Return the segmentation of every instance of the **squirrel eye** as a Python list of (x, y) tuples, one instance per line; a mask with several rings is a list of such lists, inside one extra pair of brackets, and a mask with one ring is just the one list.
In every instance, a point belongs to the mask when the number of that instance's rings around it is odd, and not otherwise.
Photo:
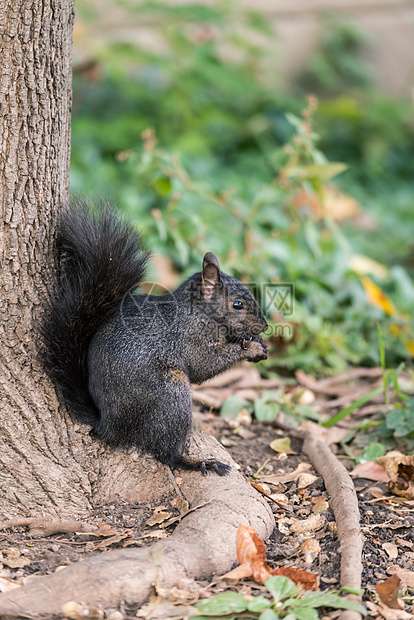
[(243, 308), (243, 302), (241, 300), (237, 300), (233, 302), (233, 308), (236, 310), (242, 310)]

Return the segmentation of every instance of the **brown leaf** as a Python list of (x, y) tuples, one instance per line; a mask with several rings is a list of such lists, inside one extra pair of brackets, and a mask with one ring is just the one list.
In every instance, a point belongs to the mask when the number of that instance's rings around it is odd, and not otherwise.
[(27, 566), (31, 563), (29, 559), (21, 555), (20, 551), (18, 549), (10, 548), (0, 553), (0, 562), (6, 566), (13, 569), (20, 568)]
[(398, 600), (398, 592), (401, 579), (396, 575), (394, 575), (385, 581), (377, 584), (376, 589), (377, 593), (383, 604), (393, 609), (402, 609), (402, 608)]
[(414, 499), (414, 455), (409, 456), (405, 455), (398, 451), (392, 451), (377, 459), (377, 463), (383, 467), (391, 480), (388, 484), (389, 491), (395, 494), (408, 499)]
[(353, 477), (365, 478), (371, 480), (382, 482), (389, 482), (389, 477), (387, 473), (382, 466), (371, 461), (366, 461), (368, 462), (358, 464), (349, 474)]
[(178, 496), (173, 500), (171, 501), (171, 505), (175, 508), (177, 509), (180, 514), (181, 515), (187, 513), (189, 509), (189, 505), (188, 501)]
[(320, 544), (318, 540), (313, 538), (307, 540), (302, 544), (301, 549), (305, 556), (305, 560), (306, 564), (311, 564), (315, 558), (319, 555), (320, 551)]
[(118, 534), (118, 531), (110, 526), (109, 524), (105, 523), (99, 523), (98, 526), (99, 530), (96, 532), (89, 532), (88, 535), (95, 537), (110, 537)]
[(397, 558), (398, 554), (398, 548), (395, 544), (388, 542), (386, 542), (382, 544), (382, 548), (385, 550), (389, 557), (393, 559)]
[(257, 535), (253, 527), (241, 524), (238, 529), (236, 541), (237, 549), (237, 554), (240, 565), (233, 570), (223, 576), (224, 578), (237, 579), (250, 578), (262, 585), (271, 575), (282, 575), (287, 576), (297, 583), (299, 583), (306, 589), (314, 589), (316, 586), (316, 577), (310, 573), (286, 567), (271, 570), (265, 561), (266, 557), (266, 550), (263, 542)]
[(125, 539), (126, 538), (131, 538), (132, 536), (132, 532), (130, 531), (126, 531), (122, 533), (117, 533), (117, 534), (111, 537), (106, 538), (102, 541), (100, 543), (96, 544), (94, 548), (95, 550), (104, 549), (113, 544), (115, 544)]
[(172, 513), (167, 512), (163, 511), (164, 512), (159, 512), (155, 514), (147, 520), (146, 525), (151, 526), (159, 524), (165, 521), (171, 517)]
[(309, 486), (315, 482), (318, 478), (318, 477), (310, 473), (302, 473), (298, 478), (297, 485), (298, 489), (303, 489)]
[(307, 518), (302, 520), (298, 519), (290, 519), (290, 531), (297, 533), (310, 533), (318, 530), (322, 528), (326, 523), (326, 519), (322, 514), (318, 513), (313, 513)]
[(236, 541), (237, 549), (237, 555), (239, 563), (242, 564), (249, 561), (260, 559), (264, 560), (266, 557), (266, 549), (264, 543), (257, 535), (253, 527), (242, 524), (238, 528)]
[(272, 570), (272, 575), (281, 575), (287, 577), (293, 581), (297, 584), (302, 586), (306, 590), (316, 590), (318, 586), (317, 581), (317, 577), (313, 574), (306, 571), (301, 570), (289, 567), (281, 567)]
[(67, 617), (73, 620), (81, 620), (86, 617), (92, 620), (103, 620), (105, 617), (105, 610), (100, 608), (88, 605), (84, 603), (80, 603), (73, 601), (69, 601), (63, 605), (61, 609), (61, 613)]
[(324, 512), (324, 511), (329, 509), (329, 502), (325, 500), (321, 500), (323, 501), (319, 501), (313, 505), (313, 512), (315, 513), (319, 513)]
[(263, 585), (267, 578), (269, 578), (272, 574), (270, 567), (265, 563), (266, 551), (264, 543), (257, 535), (253, 527), (242, 524), (238, 528), (236, 540), (237, 555), (240, 566), (223, 576), (226, 578), (235, 579), (240, 579), (248, 577)]
[(237, 580), (252, 577), (252, 567), (250, 562), (246, 563), (238, 566), (234, 569), (227, 573), (223, 575), (223, 578), (229, 579), (233, 579)]
[(384, 604), (380, 606), (370, 601), (366, 601), (366, 605), (373, 617), (377, 617), (380, 615), (387, 620), (412, 620), (413, 617), (412, 614), (399, 609), (392, 609)]
[(414, 572), (409, 570), (403, 569), (398, 566), (392, 566), (387, 569), (388, 574), (392, 573), (393, 575), (397, 575), (404, 584), (411, 589), (414, 589)]
[(307, 471), (311, 468), (311, 465), (307, 463), (300, 463), (295, 471), (287, 474), (276, 474), (263, 476), (259, 476), (260, 481), (271, 484), (285, 483), (290, 482), (295, 480), (303, 473)]

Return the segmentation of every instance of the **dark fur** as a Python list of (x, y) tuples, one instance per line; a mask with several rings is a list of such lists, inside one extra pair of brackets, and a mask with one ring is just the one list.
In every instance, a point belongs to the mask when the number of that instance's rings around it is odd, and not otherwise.
[[(115, 446), (135, 446), (152, 454), (168, 465), (227, 473), (229, 467), (213, 459), (203, 462), (182, 456), (192, 421), (190, 382), (199, 383), (221, 372), (242, 358), (255, 362), (266, 357), (267, 346), (258, 334), (268, 327), (256, 301), (248, 289), (235, 279), (218, 271), (218, 260), (211, 254), (206, 255), (202, 272), (191, 277), (172, 294), (161, 296), (132, 294), (144, 277), (148, 256), (143, 250), (139, 234), (109, 206), (101, 203), (95, 210), (79, 200), (63, 218), (59, 228), (58, 245), (61, 258), (61, 274), (59, 292), (43, 325), (43, 361), (45, 369), (61, 390), (68, 409), (77, 420), (90, 424), (101, 439)], [(234, 309), (233, 300), (243, 300), (243, 312)]]

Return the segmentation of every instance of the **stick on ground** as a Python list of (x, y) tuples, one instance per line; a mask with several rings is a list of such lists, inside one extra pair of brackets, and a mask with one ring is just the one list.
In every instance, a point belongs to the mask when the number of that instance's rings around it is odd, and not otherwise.
[[(362, 553), (363, 539), (360, 527), (360, 517), (357, 497), (353, 483), (346, 469), (332, 453), (329, 447), (307, 430), (302, 436), (304, 437), (303, 452), (308, 456), (316, 470), (323, 477), (326, 489), (330, 497), (330, 504), (334, 512), (337, 528), (338, 538), (340, 542), (341, 564), (341, 571), (340, 582), (342, 587), (361, 588), (362, 560)], [(360, 620), (362, 615), (353, 611), (344, 611), (340, 616), (340, 620)], [(348, 595), (350, 599), (361, 603), (361, 597), (356, 595)]]

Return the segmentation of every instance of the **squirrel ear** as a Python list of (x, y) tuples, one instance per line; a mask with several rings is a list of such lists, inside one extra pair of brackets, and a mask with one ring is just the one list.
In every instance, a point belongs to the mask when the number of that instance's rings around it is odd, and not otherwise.
[(212, 297), (213, 292), (214, 288), (220, 280), (220, 268), (218, 260), (214, 254), (210, 252), (205, 254), (203, 259), (202, 278), (202, 290), (204, 298), (208, 300)]

